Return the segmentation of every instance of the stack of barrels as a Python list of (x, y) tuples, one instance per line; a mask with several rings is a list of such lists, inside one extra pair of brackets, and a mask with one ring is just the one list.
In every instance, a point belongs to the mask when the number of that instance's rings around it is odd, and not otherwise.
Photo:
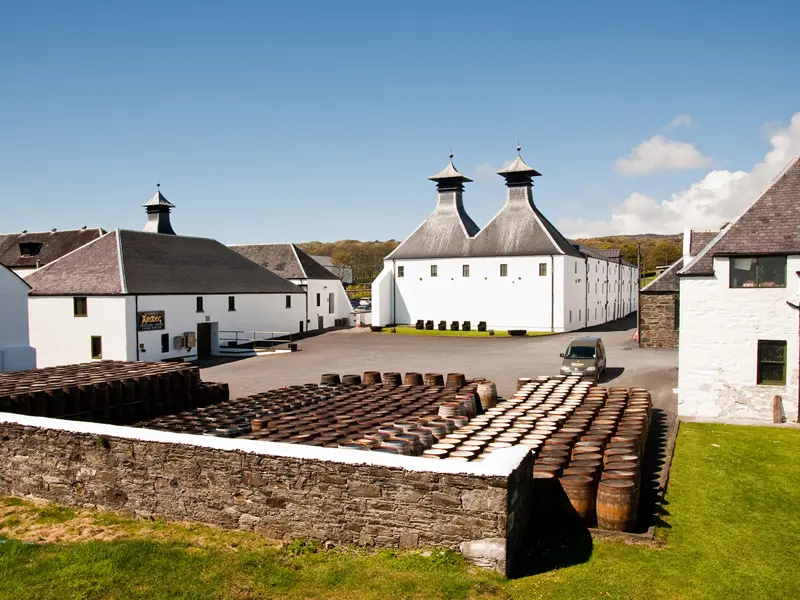
[(227, 384), (202, 383), (198, 367), (179, 363), (150, 363), (111, 361), (95, 362), (0, 374), (0, 411), (37, 416), (117, 424), (126, 424), (227, 399), (228, 393)]
[[(469, 381), (461, 373), (432, 374), (406, 373), (403, 379), (399, 373), (368, 371), (360, 375), (323, 374), (320, 384), (295, 385), (250, 396), (243, 399), (229, 400), (162, 418), (141, 422), (138, 426), (195, 434), (375, 451), (396, 454), (419, 455), (435, 447), (477, 415), (479, 404), (476, 393), (477, 383)], [(424, 378), (449, 385), (423, 385)], [(419, 381), (419, 385), (398, 385), (402, 381)]]

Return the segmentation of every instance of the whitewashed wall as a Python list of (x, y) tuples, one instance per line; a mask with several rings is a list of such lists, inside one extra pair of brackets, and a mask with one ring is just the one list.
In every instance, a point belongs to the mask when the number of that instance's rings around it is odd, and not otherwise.
[(0, 372), (23, 370), (35, 368), (36, 364), (35, 350), (30, 346), (29, 335), (28, 295), (30, 289), (17, 275), (0, 265)]
[[(397, 323), (414, 323), (418, 319), (450, 322), (470, 320), (474, 329), (480, 321), (486, 321), (489, 328), (504, 329), (521, 328), (540, 331), (563, 330), (563, 311), (558, 308), (564, 303), (563, 268), (563, 257), (493, 257), (422, 260), (396, 260), (394, 268), (404, 267), (404, 277), (394, 277), (395, 319)], [(387, 261), (385, 270), (376, 280), (373, 290), (373, 321), (384, 325), (392, 320), (391, 261)], [(539, 276), (539, 263), (547, 264), (547, 276)], [(508, 264), (508, 276), (500, 277), (500, 264)], [(462, 277), (462, 267), (467, 263), (470, 268), (470, 277)], [(430, 277), (430, 267), (437, 264), (438, 277)], [(551, 317), (551, 289), (554, 307)]]
[(133, 325), (128, 323), (133, 317), (133, 297), (87, 297), (87, 317), (74, 317), (73, 297), (43, 297), (31, 296), (28, 301), (30, 324), (30, 343), (36, 350), (37, 356), (36, 363), (38, 368), (92, 361), (90, 336), (102, 336), (103, 359), (122, 360), (135, 360), (135, 340), (130, 339)]
[[(235, 311), (228, 311), (228, 295), (203, 295), (203, 312), (196, 312), (196, 295), (138, 296), (138, 312), (165, 310), (165, 330), (138, 332), (138, 343), (144, 345), (144, 353), (140, 352), (140, 360), (155, 361), (170, 358), (190, 359), (196, 356), (197, 348), (174, 350), (172, 339), (187, 332), (197, 332), (197, 324), (206, 322), (217, 323), (217, 332), (233, 331), (256, 332), (299, 332), (300, 323), (305, 320), (305, 294), (292, 294), (291, 308), (285, 308), (285, 294), (232, 294), (235, 299)], [(161, 353), (161, 336), (164, 332), (170, 335), (170, 350), (166, 353)], [(219, 347), (220, 342), (219, 335), (212, 330), (212, 351)], [(232, 335), (223, 333), (223, 338)]]
[[(386, 325), (392, 323), (393, 313), (393, 291), (395, 288), (394, 282), (393, 265), (392, 261), (385, 261), (383, 269), (373, 282), (371, 287), (372, 309), (372, 323), (378, 325)], [(351, 324), (354, 320), (351, 315)]]
[[(318, 329), (318, 317), (323, 316), (323, 328), (334, 327), (336, 319), (348, 319), (352, 308), (348, 297), (341, 280), (291, 279), (292, 283), (307, 286), (308, 300), (308, 317), (307, 330), (313, 331)], [(333, 314), (329, 309), (329, 293), (334, 293)], [(320, 294), (320, 305), (317, 306), (316, 294)]]
[[(788, 420), (797, 420), (798, 391), (798, 311), (787, 305), (787, 301), (798, 303), (798, 278), (793, 274), (800, 270), (800, 256), (790, 256), (787, 262), (787, 288), (729, 289), (729, 259), (714, 258), (715, 277), (684, 277), (680, 279), (679, 386), (679, 416), (732, 420), (758, 420), (772, 422), (772, 400), (775, 395), (781, 395)], [(787, 344), (786, 386), (757, 385), (757, 340), (785, 340)]]
[[(480, 320), (487, 321), (488, 326), (497, 329), (520, 328), (550, 332), (551, 256), (537, 257), (500, 257), (431, 260), (427, 259), (386, 261), (383, 270), (372, 284), (373, 318), (376, 324), (385, 325), (395, 319), (398, 324), (410, 324), (419, 319), (439, 321), (470, 320), (475, 327)], [(552, 259), (553, 277), (553, 302), (552, 329), (557, 332), (574, 330), (603, 323), (614, 318), (614, 306), (616, 301), (616, 319), (636, 311), (637, 285), (636, 269), (597, 259), (556, 256)], [(461, 277), (463, 264), (470, 264), (470, 278)], [(500, 277), (500, 263), (508, 264), (508, 277)], [(539, 263), (547, 264), (548, 276), (539, 276)], [(430, 277), (431, 264), (437, 264), (439, 277)], [(400, 265), (405, 269), (404, 277), (392, 276)]]

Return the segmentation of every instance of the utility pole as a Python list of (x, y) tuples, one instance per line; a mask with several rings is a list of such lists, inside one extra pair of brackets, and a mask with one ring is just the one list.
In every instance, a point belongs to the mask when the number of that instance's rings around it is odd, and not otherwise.
[(637, 342), (637, 346), (641, 348), (641, 292), (640, 294), (642, 280), (641, 257), (641, 243), (637, 241), (637, 328), (636, 332)]

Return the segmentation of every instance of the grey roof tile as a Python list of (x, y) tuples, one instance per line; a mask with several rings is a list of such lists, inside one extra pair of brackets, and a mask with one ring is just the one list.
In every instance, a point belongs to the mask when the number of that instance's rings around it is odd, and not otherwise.
[[(106, 232), (98, 227), (93, 229), (68, 230), (49, 232), (37, 232), (15, 233), (0, 235), (0, 263), (11, 268), (34, 268), (38, 265), (43, 266), (88, 243), (101, 237)], [(20, 244), (33, 243), (41, 244), (41, 249), (37, 254), (30, 256), (22, 256), (20, 249)]]
[(230, 246), (230, 248), (243, 256), (265, 268), (287, 279), (300, 279), (333, 280), (339, 279), (294, 244), (248, 244)]
[(112, 295), (133, 294), (142, 295), (165, 294), (303, 293), (300, 288), (249, 260), (217, 241), (212, 239), (123, 230), (117, 230), (29, 275), (26, 279), (32, 286), (32, 295)]
[(779, 255), (800, 254), (800, 160), (796, 156), (764, 193), (734, 222), (727, 227), (680, 272), (680, 276), (713, 275), (713, 257), (718, 256), (749, 255)]

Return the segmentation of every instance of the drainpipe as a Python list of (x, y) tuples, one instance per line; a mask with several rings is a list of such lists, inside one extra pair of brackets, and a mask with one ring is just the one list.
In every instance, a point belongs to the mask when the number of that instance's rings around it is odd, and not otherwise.
[(588, 304), (589, 286), (588, 273), (589, 275), (588, 256), (585, 256), (585, 302), (584, 327), (588, 326)]
[(551, 254), (550, 270), (551, 274), (551, 333), (555, 332), (554, 331), (554, 260)]
[(139, 331), (138, 326), (138, 295), (134, 295), (135, 305), (135, 318), (134, 320), (136, 344), (136, 361), (138, 362), (140, 359)]
[(393, 273), (392, 282), (392, 324), (396, 326), (396, 270), (395, 261), (396, 260), (392, 259), (392, 269)]

